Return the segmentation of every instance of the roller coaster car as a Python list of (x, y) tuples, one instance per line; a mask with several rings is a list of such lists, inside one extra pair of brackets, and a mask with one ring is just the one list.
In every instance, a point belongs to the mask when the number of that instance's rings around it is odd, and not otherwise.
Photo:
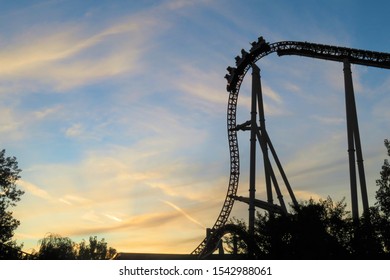
[(270, 45), (265, 41), (263, 37), (259, 37), (257, 42), (255, 41), (251, 43), (252, 47), (249, 53), (243, 49), (241, 51), (241, 56), (236, 56), (235, 58), (236, 64), (236, 68), (228, 66), (227, 70), (230, 74), (225, 75), (225, 79), (228, 81), (227, 86), (227, 91), (231, 91), (237, 83), (239, 78), (238, 76), (242, 74), (244, 70), (252, 61), (257, 55), (261, 53), (270, 51)]
[(241, 68), (245, 68), (250, 59), (250, 54), (246, 51), (243, 49), (242, 48), (241, 53), (242, 57), (238, 56), (235, 57), (237, 69), (241, 70)]
[(243, 48), (241, 51), (241, 56), (242, 57), (238, 56), (235, 57), (236, 63), (237, 68), (228, 67), (227, 69), (230, 73), (224, 77), (228, 80), (228, 82), (227, 90), (231, 89), (230, 85), (235, 85), (237, 81), (238, 77), (243, 71), (247, 65), (251, 62), (251, 54), (246, 51)]
[(227, 72), (228, 70), (229, 74), (226, 74), (224, 78), (227, 79), (227, 91), (230, 91), (231, 87), (231, 85), (235, 84), (237, 79), (236, 75), (237, 68), (228, 66), (230, 67), (227, 67)]
[(260, 37), (259, 37), (257, 42), (255, 41), (251, 43), (252, 47), (250, 50), (250, 53), (259, 53), (266, 52), (270, 51), (270, 47), (268, 43), (266, 42), (262, 36)]

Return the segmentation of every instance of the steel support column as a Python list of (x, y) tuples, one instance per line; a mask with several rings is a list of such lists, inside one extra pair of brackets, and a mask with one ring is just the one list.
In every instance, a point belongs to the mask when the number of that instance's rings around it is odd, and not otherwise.
[(255, 81), (259, 75), (258, 70), (256, 74), (256, 69), (253, 69), (252, 78), (252, 83), (251, 106), (251, 117), (250, 126), (251, 130), (250, 143), (250, 163), (249, 186), (249, 234), (252, 238), (254, 235), (255, 211), (255, 204), (256, 182), (256, 140), (257, 122), (256, 117), (257, 119), (257, 102), (258, 82)]
[(252, 64), (253, 73), (252, 82), (252, 86), (256, 92), (257, 96), (258, 112), (259, 116), (260, 132), (259, 136), (259, 129), (257, 126), (256, 131), (261, 147), (263, 155), (264, 169), (266, 186), (267, 198), (267, 203), (273, 204), (273, 197), (271, 181), (271, 174), (270, 176), (272, 166), (271, 165), (268, 153), (268, 146), (266, 134), (265, 118), (263, 98), (261, 83), (260, 69), (256, 64)]
[(358, 199), (357, 183), (356, 176), (355, 156), (356, 154), (359, 174), (359, 179), (363, 204), (363, 210), (367, 211), (369, 207), (368, 203), (368, 199), (362, 153), (358, 123), (356, 105), (355, 101), (353, 85), (351, 67), (350, 63), (347, 58), (343, 61), (344, 69), (345, 99), (346, 105), (346, 115), (347, 129), (348, 147), (350, 182), (351, 198), (352, 216), (354, 221), (357, 222), (359, 218)]

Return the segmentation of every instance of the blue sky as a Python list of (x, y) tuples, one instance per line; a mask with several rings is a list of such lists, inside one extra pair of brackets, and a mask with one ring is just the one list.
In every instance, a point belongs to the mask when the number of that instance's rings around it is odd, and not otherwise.
[[(6, 149), (8, 155), (16, 156), (23, 171), (19, 186), (26, 192), (13, 214), (22, 222), (15, 235), (26, 251), (37, 247), (37, 241), (49, 232), (71, 237), (75, 242), (96, 235), (120, 251), (189, 253), (204, 239), (205, 228), (213, 226), (225, 197), (229, 175), (229, 157), (226, 124), (227, 93), (225, 75), (227, 66), (234, 66), (234, 57), (261, 35), (269, 42), (289, 40), (304, 41), (386, 52), (390, 46), (388, 7), (387, 1), (232, 1), (223, 0), (185, 1), (8, 1), (0, 0), (0, 147)], [(300, 57), (278, 57), (274, 54), (260, 60), (268, 132), (284, 166), (298, 200), (326, 198), (329, 194), (335, 201), (344, 198), (350, 204), (343, 79), (342, 64)], [(385, 154), (383, 140), (389, 137), (390, 71), (360, 66), (352, 67), (370, 201), (374, 203), (375, 185)], [(239, 136), (242, 167), (239, 193), (247, 196), (249, 135), (243, 131)], [(249, 102), (250, 82), (247, 78), (241, 88), (237, 121), (241, 123), (249, 119)], [(236, 203), (231, 216), (247, 219), (247, 206)], [(257, 193), (259, 199), (265, 199), (263, 177), (259, 171)]]

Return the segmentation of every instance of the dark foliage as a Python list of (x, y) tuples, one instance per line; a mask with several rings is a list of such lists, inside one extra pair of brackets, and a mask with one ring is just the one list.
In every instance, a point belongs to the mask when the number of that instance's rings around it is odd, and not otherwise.
[(49, 234), (39, 241), (40, 247), (38, 252), (34, 253), (35, 258), (43, 260), (100, 260), (109, 259), (113, 257), (116, 252), (116, 250), (110, 247), (108, 248), (106, 243), (104, 239), (98, 240), (96, 236), (94, 237), (90, 236), (88, 244), (84, 239), (78, 244), (74, 242), (68, 237), (62, 237), (56, 234)]
[[(260, 254), (253, 257), (263, 259), (381, 259), (390, 257), (388, 253), (389, 239), (389, 224), (377, 208), (373, 207), (361, 217), (359, 225), (354, 224), (349, 212), (345, 210), (347, 204), (343, 201), (334, 203), (329, 196), (326, 200), (302, 202), (300, 206), (288, 215), (275, 215), (271, 216), (267, 213), (258, 213), (255, 228), (255, 240), (260, 250)], [(247, 245), (240, 241), (235, 245), (235, 241), (231, 235), (225, 238), (229, 253), (233, 253), (234, 246), (238, 247), (237, 253), (245, 254), (249, 251)], [(246, 229), (245, 222), (233, 218), (232, 222)]]
[[(379, 188), (376, 194), (377, 204), (382, 212), (390, 219), (390, 165), (388, 159), (385, 159), (380, 174), (380, 179), (376, 180), (376, 184)], [(386, 139), (384, 142), (386, 149), (387, 147), (387, 153), (389, 157), (390, 155), (390, 142)]]
[(36, 259), (49, 260), (72, 260), (76, 259), (76, 255), (75, 244), (70, 238), (66, 237), (62, 237), (56, 234), (49, 234), (39, 241), (40, 246), (39, 251), (36, 255)]
[(104, 238), (99, 241), (96, 236), (92, 237), (93, 236), (89, 237), (89, 244), (87, 244), (85, 240), (81, 240), (83, 241), (78, 245), (78, 250), (77, 259), (90, 260), (99, 260), (110, 259), (116, 254), (116, 250), (114, 248), (110, 247), (108, 248)]
[(10, 209), (16, 206), (16, 204), (24, 193), (23, 191), (18, 189), (16, 185), (17, 180), (20, 179), (19, 173), (22, 171), (18, 168), (18, 163), (15, 157), (5, 157), (5, 151), (4, 149), (0, 151), (0, 259), (17, 259), (19, 254), (18, 251), (22, 249), (22, 245), (17, 245), (16, 241), (12, 240), (15, 230), (21, 223), (13, 217), (13, 213)]
[[(376, 194), (377, 204), (361, 216), (358, 224), (353, 222), (350, 214), (346, 209), (345, 201), (334, 203), (331, 198), (317, 202), (311, 199), (307, 202), (303, 202), (297, 207), (293, 209), (291, 214), (285, 215), (275, 214), (271, 216), (267, 213), (258, 213), (255, 228), (255, 241), (260, 249), (260, 254), (253, 257), (257, 258), (280, 259), (390, 259), (390, 166), (389, 161), (385, 158), (379, 178), (376, 182), (378, 189)], [(236, 242), (238, 236), (227, 236), (225, 240), (229, 251), (244, 254), (248, 252), (247, 244), (240, 241)], [(246, 224), (240, 220), (234, 219), (230, 221), (246, 230)], [(386, 139), (384, 142), (387, 149), (387, 153), (390, 157), (390, 142)]]

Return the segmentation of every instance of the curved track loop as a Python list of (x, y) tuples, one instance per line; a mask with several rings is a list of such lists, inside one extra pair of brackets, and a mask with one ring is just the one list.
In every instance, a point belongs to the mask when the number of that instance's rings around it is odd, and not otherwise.
[(255, 256), (260, 256), (260, 250), (257, 245), (254, 241), (249, 235), (247, 231), (236, 225), (232, 224), (227, 224), (219, 228), (214, 231), (208, 240), (202, 252), (199, 256), (200, 259), (205, 259), (213, 253), (217, 248), (219, 243), (223, 236), (229, 233), (239, 236), (245, 243), (249, 247), (253, 248)]
[[(241, 84), (247, 72), (251, 67), (256, 62), (269, 54), (276, 52), (279, 56), (286, 55), (297, 55), (342, 62), (347, 59), (350, 63), (383, 68), (390, 69), (390, 54), (386, 53), (370, 51), (327, 45), (304, 42), (290, 41), (283, 41), (270, 44), (265, 41), (263, 37), (259, 37), (257, 42), (251, 43), (252, 47), (249, 53), (242, 48), (241, 55), (236, 57), (236, 67), (227, 67), (229, 73), (224, 77), (228, 80), (227, 89), (229, 95), (227, 113), (227, 126), (230, 156), (230, 178), (226, 197), (220, 213), (212, 229), (212, 233), (225, 225), (232, 209), (234, 202), (234, 197), (237, 193), (239, 178), (239, 151), (236, 126), (236, 113), (238, 96)], [(191, 254), (201, 254), (206, 247), (207, 239), (206, 237)]]

